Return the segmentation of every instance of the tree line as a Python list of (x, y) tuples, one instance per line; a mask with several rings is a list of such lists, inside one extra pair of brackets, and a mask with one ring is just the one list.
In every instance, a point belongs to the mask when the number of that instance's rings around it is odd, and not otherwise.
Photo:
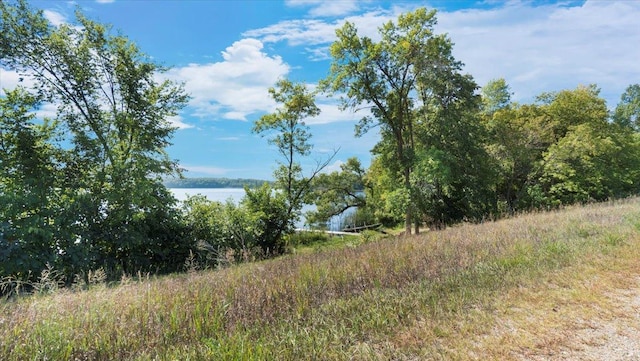
[[(434, 33), (435, 11), (417, 9), (381, 26), (378, 41), (359, 35), (354, 25), (349, 22), (335, 32), (338, 39), (330, 47), (332, 62), (329, 75), (321, 84), (324, 90), (339, 94), (343, 108), (369, 109), (355, 128), (356, 137), (376, 127), (382, 137), (372, 150), (374, 158), (368, 170), (363, 170), (356, 159), (350, 160), (340, 172), (322, 177), (321, 187), (326, 190), (318, 198), (318, 217), (322, 218), (354, 205), (373, 221), (389, 224), (404, 223), (406, 234), (418, 233), (421, 227), (437, 228), (461, 221), (481, 221), (519, 212), (583, 202), (600, 201), (637, 194), (639, 190), (640, 152), (639, 142), (640, 84), (629, 85), (614, 111), (610, 112), (596, 85), (579, 86), (575, 89), (540, 94), (532, 104), (521, 104), (511, 101), (511, 92), (505, 79), (494, 79), (480, 89), (470, 74), (462, 74), (462, 63), (453, 58), (451, 41), (446, 35)], [(364, 184), (365, 196), (360, 197), (344, 181)]]
[[(51, 25), (40, 11), (33, 10), (25, 0), (0, 2), (0, 65), (31, 79), (0, 97), (0, 277), (28, 281), (37, 278), (41, 271), (53, 268), (68, 280), (101, 268), (111, 277), (142, 272), (162, 273), (181, 271), (189, 258), (209, 267), (231, 259), (235, 261), (282, 254), (294, 238), (294, 226), (305, 204), (316, 204), (317, 209), (306, 218), (320, 224), (354, 206), (361, 220), (389, 225), (404, 224), (406, 234), (463, 221), (481, 221), (517, 212), (637, 194), (640, 165), (640, 85), (629, 85), (614, 111), (610, 113), (595, 84), (539, 95), (531, 105), (511, 102), (511, 93), (505, 79), (493, 80), (480, 89), (471, 75), (462, 73), (463, 64), (452, 56), (453, 42), (445, 35), (435, 33), (436, 13), (422, 8), (402, 15), (380, 27), (378, 41), (359, 35), (355, 25), (348, 22), (336, 31), (337, 39), (330, 48), (332, 60), (328, 75), (313, 92), (303, 84), (282, 79), (269, 91), (279, 108), (256, 121), (252, 131), (267, 138), (279, 153), (273, 182), (246, 189), (246, 197), (237, 204), (213, 202), (196, 196), (179, 205), (162, 182), (181, 173), (177, 163), (165, 153), (175, 129), (167, 121), (189, 103), (182, 85), (157, 79), (165, 70), (123, 35), (113, 35), (111, 29), (76, 12), (77, 25)], [(366, 110), (355, 129), (355, 137), (376, 129), (381, 135), (368, 170), (356, 158), (348, 160), (339, 172), (323, 173), (337, 152), (306, 170), (300, 162), (312, 153), (311, 131), (304, 121), (319, 114), (315, 101), (317, 90), (339, 97), (343, 108)], [(43, 104), (54, 104), (57, 113), (52, 118), (37, 117), (35, 111)]]

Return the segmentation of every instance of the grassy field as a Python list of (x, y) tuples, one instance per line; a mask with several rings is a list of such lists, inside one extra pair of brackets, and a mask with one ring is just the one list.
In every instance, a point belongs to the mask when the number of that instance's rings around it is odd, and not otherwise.
[(0, 360), (435, 360), (526, 359), (563, 346), (572, 330), (581, 327), (579, 321), (593, 317), (625, 317), (624, 311), (612, 310), (611, 292), (637, 286), (640, 273), (640, 199), (622, 201), (521, 216), (481, 225), (464, 225), (412, 237), (352, 242), (340, 247), (320, 248), (258, 263), (239, 265), (216, 271), (195, 272), (160, 278), (125, 279), (118, 286), (95, 285), (84, 291), (59, 290), (51, 293), (0, 301)]

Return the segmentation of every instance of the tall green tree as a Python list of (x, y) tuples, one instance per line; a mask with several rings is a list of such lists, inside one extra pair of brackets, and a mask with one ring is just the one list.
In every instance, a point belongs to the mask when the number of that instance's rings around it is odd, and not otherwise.
[(537, 172), (543, 153), (548, 147), (548, 141), (543, 137), (545, 133), (543, 124), (547, 124), (547, 118), (540, 106), (533, 104), (520, 105), (511, 103), (509, 106), (498, 110), (490, 115), (485, 114), (485, 120), (489, 135), (487, 147), (489, 153), (495, 161), (497, 172), (496, 193), (500, 212), (511, 213), (527, 208), (529, 204), (527, 200), (528, 189), (531, 184), (537, 184)]
[(485, 115), (492, 115), (497, 111), (509, 107), (511, 103), (511, 96), (512, 94), (509, 87), (504, 78), (491, 79), (481, 90), (482, 102), (482, 110)]
[[(274, 188), (279, 191), (284, 198), (286, 222), (269, 222), (276, 225), (272, 230), (274, 240), (266, 243), (274, 245), (275, 249), (270, 249), (269, 252), (277, 252), (282, 250), (281, 243), (282, 236), (292, 231), (296, 221), (300, 218), (303, 205), (309, 202), (312, 190), (312, 181), (329, 162), (331, 158), (317, 165), (309, 176), (304, 176), (301, 159), (310, 155), (312, 145), (309, 141), (311, 137), (310, 129), (305, 123), (305, 119), (319, 115), (320, 110), (315, 103), (315, 95), (307, 89), (304, 84), (294, 83), (286, 79), (281, 79), (274, 88), (270, 88), (269, 93), (280, 107), (274, 112), (263, 116), (254, 124), (253, 132), (269, 137), (269, 143), (275, 146), (280, 156), (278, 161), (279, 165), (274, 174), (275, 178)], [(264, 190), (248, 191), (247, 198), (256, 200), (255, 204), (278, 204), (277, 200), (271, 201), (260, 195)]]
[(629, 195), (637, 190), (638, 149), (636, 140), (627, 127), (615, 122), (611, 123), (605, 100), (600, 97), (598, 88), (594, 85), (577, 87), (576, 89), (544, 94), (539, 98), (542, 102), (541, 108), (545, 115), (541, 132), (545, 148), (542, 153), (542, 158), (533, 176), (536, 182), (531, 182), (529, 189), (532, 205), (553, 206), (578, 202), (597, 201)]
[[(428, 12), (424, 9), (420, 9), (413, 13), (402, 15), (398, 20), (398, 24), (390, 21), (378, 30), (382, 38), (378, 43), (367, 37), (360, 37), (354, 24), (349, 22), (336, 31), (337, 39), (330, 47), (332, 62), (329, 75), (324, 81), (325, 89), (335, 92), (343, 92), (342, 103), (344, 108), (358, 109), (363, 103), (371, 108), (371, 114), (363, 117), (356, 129), (356, 136), (363, 134), (375, 126), (379, 126), (383, 144), (377, 147), (378, 151), (392, 152), (393, 156), (388, 165), (403, 178), (403, 185), (407, 190), (411, 187), (410, 180), (414, 154), (414, 100), (411, 93), (415, 90), (417, 73), (415, 65), (416, 61), (426, 62), (434, 58), (429, 53), (434, 37), (433, 28), (436, 22), (435, 11)], [(405, 226), (407, 233), (411, 233), (412, 217), (411, 208), (407, 207), (405, 214)]]
[(7, 93), (0, 100), (0, 275), (13, 275), (21, 278), (27, 276), (30, 271), (38, 271), (45, 268), (47, 264), (54, 265), (57, 260), (57, 241), (55, 225), (58, 212), (56, 173), (56, 149), (50, 144), (54, 134), (54, 127), (46, 122), (38, 124), (32, 111), (37, 105), (37, 100), (20, 87)]
[[(404, 207), (405, 232), (410, 234), (412, 223), (420, 224), (424, 211), (418, 205), (427, 186), (416, 192), (416, 187), (422, 177), (412, 176), (420, 159), (425, 154), (443, 154), (447, 147), (440, 149), (445, 143), (438, 140), (446, 138), (456, 123), (469, 125), (473, 123), (468, 116), (478, 105), (474, 92), (477, 87), (471, 78), (460, 74), (462, 63), (456, 61), (452, 54), (452, 43), (448, 37), (433, 33), (436, 22), (435, 12), (420, 8), (415, 11), (400, 15), (396, 22), (390, 21), (379, 28), (380, 40), (376, 42), (367, 37), (360, 37), (354, 25), (348, 22), (336, 32), (338, 40), (331, 45), (332, 62), (329, 76), (323, 81), (324, 89), (341, 93), (342, 107), (356, 109), (363, 107), (371, 109), (370, 114), (365, 116), (356, 127), (356, 135), (362, 134), (376, 126), (380, 129), (381, 141), (372, 149), (380, 161), (400, 180), (400, 188), (392, 192), (396, 200), (390, 202)], [(459, 181), (463, 174), (455, 172), (455, 181)], [(443, 124), (453, 122), (450, 127)]]
[[(159, 239), (150, 240), (159, 234), (152, 228), (167, 221), (156, 217), (175, 219), (170, 209), (175, 201), (161, 183), (163, 177), (178, 172), (177, 163), (169, 158), (165, 150), (175, 129), (167, 120), (184, 106), (188, 99), (181, 86), (167, 81), (157, 82), (158, 76), (165, 70), (141, 52), (139, 48), (124, 36), (111, 34), (109, 27), (90, 20), (78, 11), (75, 24), (51, 25), (40, 11), (33, 11), (24, 0), (0, 2), (0, 65), (17, 71), (33, 80), (36, 86), (30, 90), (43, 101), (55, 105), (61, 132), (67, 135), (58, 142), (67, 145), (68, 151), (60, 163), (62, 174), (60, 183), (61, 197), (68, 201), (66, 227), (75, 233), (59, 251), (79, 260), (83, 268), (105, 267), (115, 272), (132, 273), (141, 269), (163, 269), (157, 265), (152, 265)], [(163, 239), (162, 247), (174, 248), (176, 240)], [(170, 261), (177, 257), (165, 258)]]
[(612, 198), (626, 197), (639, 191), (638, 180), (640, 165), (640, 154), (637, 141), (631, 134), (620, 129), (616, 129), (616, 125), (604, 123), (599, 127), (590, 123), (585, 123), (577, 126), (558, 142), (550, 147), (544, 155), (541, 183), (547, 194), (546, 203), (552, 206), (593, 201), (602, 201)]
[(640, 131), (640, 84), (634, 84), (627, 87), (625, 91), (621, 96), (620, 101), (616, 107), (613, 117), (613, 121), (621, 126), (628, 127), (636, 131)]
[[(504, 211), (511, 212), (532, 208), (590, 200), (601, 199), (626, 192), (618, 181), (617, 185), (605, 183), (623, 173), (622, 163), (630, 164), (631, 159), (618, 151), (625, 149), (633, 154), (631, 138), (620, 133), (620, 127), (608, 123), (609, 113), (604, 100), (599, 95), (599, 90), (595, 85), (580, 86), (575, 89), (544, 93), (537, 97), (537, 103), (525, 105), (511, 104), (492, 113), (482, 114), (491, 137), (487, 148), (498, 164), (499, 175), (496, 190)], [(615, 157), (603, 163), (599, 161)]]
[(480, 120), (481, 98), (476, 92), (477, 86), (470, 75), (460, 75), (461, 64), (451, 61), (449, 68), (441, 69), (428, 77), (430, 92), (423, 95), (423, 106), (418, 113), (417, 140), (421, 146), (416, 153), (417, 158), (412, 181), (412, 193), (417, 205), (429, 224), (436, 227), (464, 220), (480, 220), (487, 215), (495, 212), (495, 177), (494, 166), (485, 148), (487, 134), (484, 125)]
[(397, 173), (393, 171), (385, 165), (388, 161), (382, 158), (386, 155), (382, 153), (373, 158), (365, 176), (365, 182), (367, 185), (365, 196), (367, 207), (374, 216), (376, 221), (384, 224), (388, 226), (394, 226), (400, 223), (404, 222), (407, 207), (411, 206), (411, 201), (409, 191), (403, 186), (401, 178), (397, 177)]
[(549, 146), (557, 142), (575, 127), (581, 124), (589, 123), (598, 126), (606, 122), (609, 116), (605, 100), (599, 96), (600, 90), (595, 84), (586, 86), (580, 85), (575, 89), (544, 93), (537, 97), (537, 101), (541, 106), (546, 116), (546, 122), (541, 125), (545, 133), (544, 135)]

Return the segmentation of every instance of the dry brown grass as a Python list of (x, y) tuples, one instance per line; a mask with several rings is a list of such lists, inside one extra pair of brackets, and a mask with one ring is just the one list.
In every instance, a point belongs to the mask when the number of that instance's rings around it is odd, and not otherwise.
[[(602, 331), (609, 327), (633, 329), (635, 337), (635, 348), (639, 346), (640, 325), (638, 317), (639, 308), (630, 306), (640, 294), (640, 266), (637, 261), (640, 253), (632, 252), (635, 256), (610, 260), (610, 264), (588, 265), (578, 265), (551, 274), (547, 280), (527, 290), (513, 290), (504, 296), (496, 318), (496, 327), (481, 347), (489, 357), (500, 356), (504, 359), (525, 360), (531, 359), (540, 360), (580, 360), (591, 359), (585, 351), (591, 346), (605, 346), (609, 341)], [(608, 352), (619, 353), (625, 351), (612, 345)], [(612, 357), (596, 357), (595, 359), (615, 359)], [(582, 357), (574, 358), (576, 354), (582, 354)], [(497, 350), (502, 350), (500, 354), (494, 355)], [(504, 307), (508, 303), (512, 307)]]
[(296, 255), (220, 270), (132, 281), (116, 287), (98, 286), (84, 292), (60, 292), (47, 296), (36, 296), (0, 304), (0, 359), (14, 360), (31, 359), (228, 359), (232, 360), (269, 359), (295, 360), (304, 359), (460, 359), (517, 359), (564, 347), (573, 329), (589, 325), (582, 320), (620, 316), (603, 294), (629, 286), (620, 275), (640, 274), (637, 267), (640, 226), (640, 201), (636, 200), (522, 216), (493, 223), (460, 226), (415, 237), (392, 239)]
[[(606, 206), (573, 209), (568, 218), (563, 212), (552, 216), (540, 215), (536, 218), (543, 223), (539, 229), (548, 229), (563, 224), (562, 232), (567, 236), (574, 231), (581, 238), (599, 237), (609, 244), (600, 252), (582, 254), (566, 266), (548, 271), (531, 280), (521, 280), (517, 286), (506, 289), (488, 304), (472, 307), (454, 320), (421, 319), (397, 333), (393, 338), (395, 350), (413, 349), (415, 354), (422, 354), (424, 359), (487, 360), (593, 360), (614, 359), (611, 354), (620, 356), (625, 350), (618, 345), (611, 345), (611, 338), (604, 330), (613, 328), (624, 337), (631, 337), (629, 347), (640, 346), (640, 262), (639, 235), (620, 224), (630, 220), (637, 231), (640, 222), (636, 210), (627, 208), (622, 212), (610, 212)], [(601, 346), (600, 351), (589, 351), (591, 346)], [(519, 227), (516, 220), (503, 223)]]

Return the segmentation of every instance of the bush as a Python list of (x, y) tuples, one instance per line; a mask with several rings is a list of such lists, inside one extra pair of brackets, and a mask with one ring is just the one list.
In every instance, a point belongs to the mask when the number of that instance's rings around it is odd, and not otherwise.
[(293, 213), (288, 209), (286, 197), (284, 193), (276, 191), (266, 182), (261, 188), (251, 190), (245, 187), (246, 195), (241, 204), (253, 222), (255, 222), (254, 226), (257, 233), (255, 241), (265, 255), (278, 255), (284, 253), (286, 244), (284, 236), (293, 232), (293, 224), (295, 220), (291, 218)]
[(288, 245), (291, 247), (308, 246), (318, 244), (326, 243), (330, 241), (330, 236), (325, 233), (317, 231), (302, 231), (291, 234), (288, 239), (289, 240)]
[(256, 243), (255, 238), (256, 233), (254, 223), (247, 214), (230, 200), (224, 203), (207, 200), (204, 196), (199, 195), (188, 198), (183, 204), (183, 211), (188, 230), (188, 238), (197, 244), (198, 262), (205, 266), (214, 266), (239, 260), (254, 248)]
[(189, 197), (183, 204), (183, 215), (188, 228), (188, 238), (197, 245), (198, 261), (207, 266), (217, 266), (226, 263), (251, 260), (262, 256), (283, 254), (286, 249), (285, 236), (291, 233), (292, 229), (283, 197), (275, 191), (266, 183), (262, 188), (251, 190), (246, 188), (246, 195), (238, 206), (230, 200), (225, 203), (210, 201), (203, 196), (197, 196)]

